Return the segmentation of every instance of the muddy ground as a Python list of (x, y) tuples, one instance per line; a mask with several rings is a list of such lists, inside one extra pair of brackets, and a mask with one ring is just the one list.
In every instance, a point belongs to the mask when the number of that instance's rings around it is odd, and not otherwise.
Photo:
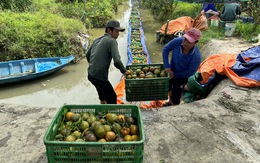
[[(213, 163), (241, 163), (250, 162), (255, 163), (260, 162), (260, 92), (259, 88), (246, 89), (234, 88), (234, 83), (227, 78), (219, 83), (207, 98), (202, 100), (187, 104), (183, 104), (178, 106), (147, 110), (142, 110), (146, 140), (144, 146), (144, 163), (157, 163), (161, 162), (170, 163), (204, 163), (208, 162)], [(46, 150), (43, 141), (43, 137), (49, 125), (57, 112), (58, 108), (36, 107), (30, 107), (19, 105), (5, 104), (3, 102), (0, 106), (0, 129), (2, 133), (0, 135), (0, 163), (47, 163)], [(212, 40), (201, 50), (208, 55), (219, 53), (238, 53), (254, 45), (232, 38), (228, 38), (225, 40)], [(227, 98), (223, 96), (222, 91), (230, 94), (232, 98)]]

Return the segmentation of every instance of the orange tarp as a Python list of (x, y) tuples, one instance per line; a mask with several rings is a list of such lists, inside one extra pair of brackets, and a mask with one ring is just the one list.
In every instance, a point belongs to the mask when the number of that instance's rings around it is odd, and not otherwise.
[(232, 66), (234, 65), (236, 59), (236, 55), (234, 54), (215, 54), (217, 55), (212, 55), (210, 56), (201, 63), (199, 68), (198, 71), (199, 72), (200, 72), (203, 79), (200, 83), (203, 84), (207, 83), (209, 79), (214, 73), (215, 70), (218, 74), (225, 75), (223, 67), (226, 60), (230, 59), (230, 63), (231, 61), (233, 62), (229, 64), (234, 64)]
[(231, 67), (234, 66), (235, 62), (236, 62), (237, 54), (214, 54), (209, 57), (201, 63), (199, 68), (198, 71), (199, 72), (200, 72), (203, 79), (200, 83), (203, 84), (207, 83), (212, 75), (214, 74), (214, 71), (222, 75), (225, 75), (230, 79), (237, 85), (243, 87), (253, 87), (260, 86), (260, 82), (250, 79), (238, 76), (235, 72), (231, 70)]
[[(173, 20), (170, 20), (168, 23), (167, 34), (165, 35), (172, 35), (179, 31), (185, 31), (190, 28), (193, 27), (202, 30), (208, 29), (207, 20), (204, 13), (203, 12), (199, 12), (201, 13), (194, 19), (188, 16), (184, 16)], [(166, 26), (167, 28), (167, 23), (165, 23), (161, 28), (160, 30), (159, 30), (161, 34), (165, 34)]]
[(198, 29), (201, 30), (206, 30), (208, 27), (208, 22), (206, 17), (203, 11), (201, 12), (200, 13), (195, 19), (193, 25), (193, 27)]
[(122, 76), (122, 78), (119, 83), (118, 83), (114, 89), (117, 95), (117, 104), (123, 104), (125, 103), (123, 97), (124, 99), (125, 93), (125, 83), (124, 76)]
[[(167, 35), (171, 35), (176, 33), (178, 31), (184, 31), (189, 28), (191, 28), (193, 25), (194, 20), (191, 17), (187, 16), (183, 16), (185, 17), (181, 17), (174, 20), (170, 20), (168, 24), (167, 33)], [(167, 23), (166, 23), (161, 27), (160, 32), (160, 33), (164, 34), (165, 32), (165, 28), (166, 30)]]

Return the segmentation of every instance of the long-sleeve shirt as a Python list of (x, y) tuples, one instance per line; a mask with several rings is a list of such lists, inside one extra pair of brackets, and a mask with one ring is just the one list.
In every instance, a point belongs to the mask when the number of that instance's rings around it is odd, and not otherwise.
[(241, 14), (241, 10), (240, 6), (236, 3), (226, 3), (223, 8), (222, 12), (221, 13), (221, 20), (226, 21), (232, 21), (236, 20), (236, 16)]
[(217, 12), (218, 11), (214, 6), (212, 3), (203, 3), (202, 9), (203, 9), (205, 13), (210, 10)]
[[(195, 45), (192, 50), (191, 50), (186, 54), (185, 55), (182, 51), (182, 43), (184, 39), (183, 37), (181, 38), (176, 38), (167, 43), (163, 48), (162, 51), (163, 58), (164, 68), (171, 68), (171, 69), (174, 73), (174, 77), (179, 78), (188, 78), (193, 75), (197, 71), (199, 66), (201, 62), (201, 54), (197, 46)], [(172, 53), (170, 63), (169, 60), (169, 55), (171, 51)]]
[(103, 81), (108, 81), (108, 75), (109, 67), (111, 63), (112, 59), (113, 59), (115, 67), (119, 69), (121, 73), (125, 73), (126, 69), (123, 64), (121, 60), (118, 49), (118, 44), (116, 40), (111, 35), (107, 33), (104, 34), (104, 35), (94, 40), (92, 44), (87, 52), (86, 56), (87, 60), (89, 63), (88, 71), (88, 75), (89, 75), (94, 78)]

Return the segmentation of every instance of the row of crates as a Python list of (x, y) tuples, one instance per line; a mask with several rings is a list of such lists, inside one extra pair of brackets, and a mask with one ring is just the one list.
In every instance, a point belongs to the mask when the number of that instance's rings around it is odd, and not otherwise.
[[(132, 74), (131, 73), (132, 77), (127, 75), (125, 78), (125, 83), (126, 101), (145, 101), (164, 100), (168, 98), (168, 93), (169, 79), (168, 74), (165, 76), (160, 76), (151, 74), (155, 76), (153, 77), (149, 74), (145, 74), (148, 78), (145, 77), (139, 78), (138, 74)], [(149, 62), (149, 54), (144, 52), (145, 44), (145, 38), (144, 33), (142, 27), (142, 23), (139, 10), (139, 5), (138, 1), (134, 1), (129, 22), (130, 29), (129, 34), (129, 38), (128, 47), (129, 45), (131, 50), (130, 54), (133, 59), (132, 64), (126, 66), (127, 70), (131, 70), (132, 73), (136, 73), (137, 68), (141, 70), (144, 68), (158, 68), (161, 72), (164, 68), (163, 64), (153, 64)], [(147, 73), (149, 72), (144, 72)]]
[(144, 64), (148, 63), (147, 56), (148, 58), (148, 55), (144, 50), (142, 39), (144, 36), (142, 29), (142, 24), (140, 15), (139, 10), (139, 4), (136, 0), (133, 4), (130, 17), (129, 20), (129, 24), (130, 28), (129, 37), (131, 38), (128, 43), (128, 45), (130, 48), (130, 55), (132, 59), (132, 64)]

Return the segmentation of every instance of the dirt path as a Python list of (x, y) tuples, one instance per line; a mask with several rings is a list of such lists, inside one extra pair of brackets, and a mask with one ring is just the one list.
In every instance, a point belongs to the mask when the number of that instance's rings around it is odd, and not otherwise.
[[(173, 107), (168, 107), (157, 110), (141, 111), (148, 116), (143, 117), (146, 137), (144, 153), (144, 163), (158, 163), (163, 160), (167, 163), (177, 162), (194, 163), (210, 162), (221, 163), (241, 163), (250, 162), (255, 163), (260, 162), (260, 88), (255, 88), (248, 91), (234, 88), (234, 84), (230, 80), (225, 79), (213, 90), (208, 98), (198, 101)], [(9, 163), (16, 163), (20, 162), (29, 163), (47, 163), (45, 144), (43, 142), (43, 137), (51, 121), (59, 108), (31, 107), (18, 105), (0, 104), (0, 129), (2, 132), (0, 138), (0, 162)], [(220, 41), (214, 40), (210, 42), (202, 49), (203, 53), (209, 55), (217, 53), (237, 53), (248, 48), (254, 46), (233, 38), (229, 38), (229, 40)], [(231, 95), (233, 99), (227, 99), (220, 93), (224, 90)], [(238, 113), (232, 111), (232, 107), (238, 108)]]

